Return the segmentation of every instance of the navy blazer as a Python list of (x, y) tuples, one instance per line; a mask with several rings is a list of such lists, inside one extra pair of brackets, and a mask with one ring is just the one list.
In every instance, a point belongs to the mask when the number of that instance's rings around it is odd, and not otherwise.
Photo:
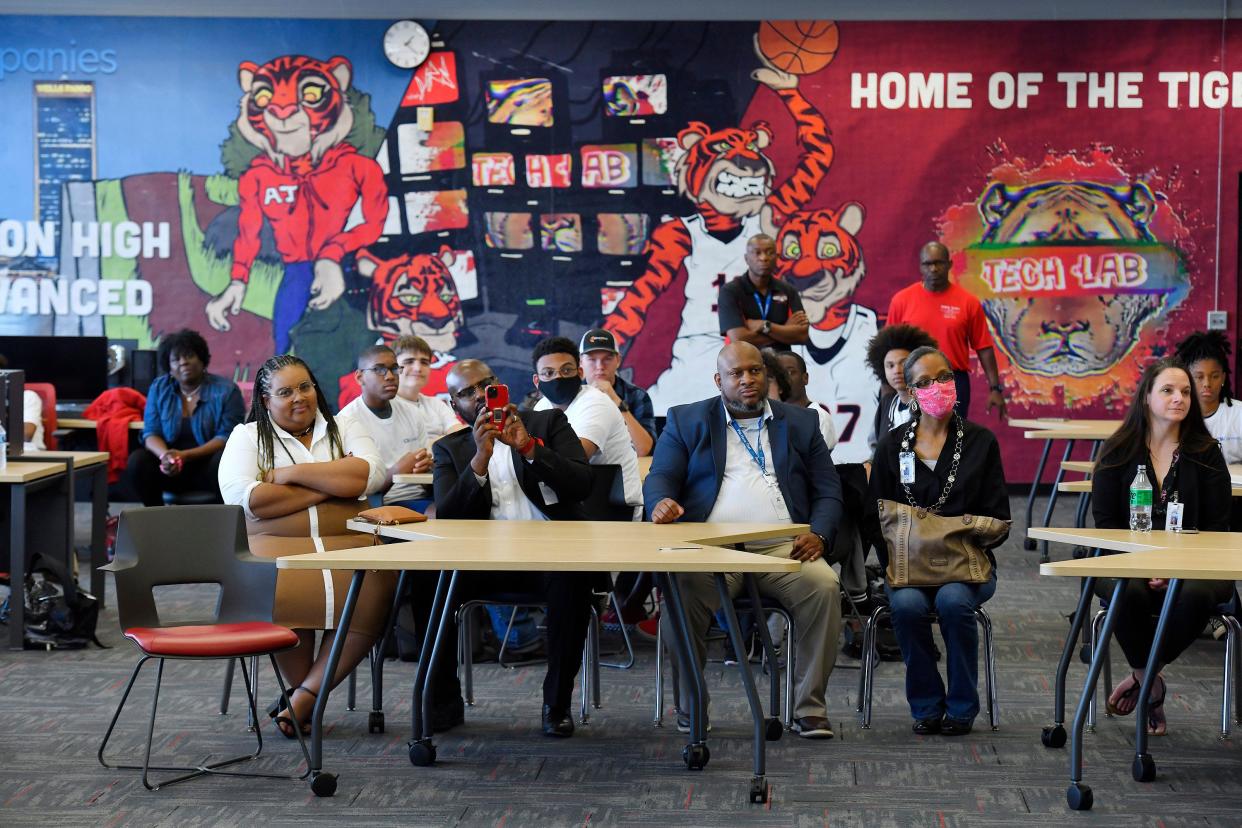
[[(643, 486), (646, 516), (649, 520), (653, 509), (664, 498), (673, 498), (685, 511), (682, 521), (705, 522), (715, 505), (723, 477), (729, 435), (722, 398), (717, 397), (668, 409), (666, 424), (655, 448), (652, 464)], [(767, 427), (772, 450), (772, 466), (793, 522), (810, 524), (814, 533), (824, 536), (829, 553), (842, 515), (842, 497), (840, 481), (819, 428), (818, 415), (812, 410), (770, 400), (772, 415)]]

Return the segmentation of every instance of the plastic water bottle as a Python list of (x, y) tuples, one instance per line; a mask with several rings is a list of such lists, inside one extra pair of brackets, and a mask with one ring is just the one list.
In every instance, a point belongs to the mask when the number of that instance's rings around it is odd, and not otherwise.
[(1151, 530), (1151, 518), (1153, 499), (1153, 489), (1147, 477), (1145, 465), (1139, 465), (1136, 474), (1129, 491), (1130, 513), (1130, 530), (1147, 532)]

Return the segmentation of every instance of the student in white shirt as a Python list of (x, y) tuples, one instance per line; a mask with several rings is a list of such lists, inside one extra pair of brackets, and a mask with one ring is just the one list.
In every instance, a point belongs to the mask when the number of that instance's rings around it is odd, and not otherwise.
[(24, 450), (41, 450), (45, 449), (43, 420), (42, 415), (42, 399), (33, 391), (26, 389), (23, 394)]
[(867, 344), (867, 364), (881, 383), (881, 396), (871, 428), (869, 443), (873, 451), (880, 439), (893, 429), (908, 423), (912, 415), (911, 408), (912, 394), (904, 382), (903, 369), (904, 362), (911, 352), (920, 347), (938, 348), (936, 340), (924, 330), (912, 325), (888, 325), (876, 333)]
[(1227, 338), (1218, 331), (1194, 332), (1176, 345), (1176, 355), (1188, 368), (1208, 431), (1220, 444), (1227, 464), (1242, 464), (1242, 404), (1232, 398), (1230, 379), (1231, 346)]
[(430, 345), (420, 337), (410, 335), (397, 338), (391, 345), (400, 369), (397, 396), (411, 403), (423, 425), (429, 445), (445, 435), (466, 427), (456, 416), (448, 401), (422, 393), (430, 378), (434, 355)]
[[(352, 420), (371, 436), (386, 471), (383, 483), (379, 489), (384, 504), (401, 504), (425, 511), (426, 503), (431, 499), (430, 488), (419, 484), (393, 483), (393, 475), (430, 473), (433, 464), (426, 424), (416, 404), (398, 396), (398, 377), (401, 370), (394, 352), (385, 345), (371, 345), (358, 356), (355, 378), (363, 394), (342, 409), (337, 420)], [(447, 411), (447, 406), (437, 400), (427, 401)]]
[(623, 415), (605, 394), (593, 386), (584, 385), (577, 346), (566, 337), (551, 337), (536, 344), (532, 353), (533, 381), (543, 398), (533, 407), (537, 411), (555, 408), (563, 411), (580, 440), (590, 463), (594, 465), (617, 465), (621, 467), (626, 503), (635, 508), (635, 519), (641, 519), (642, 493), (636, 453)]

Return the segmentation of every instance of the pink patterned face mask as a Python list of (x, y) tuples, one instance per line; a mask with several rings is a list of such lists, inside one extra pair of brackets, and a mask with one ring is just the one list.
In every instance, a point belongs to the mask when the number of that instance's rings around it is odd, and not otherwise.
[(955, 383), (951, 381), (943, 383), (935, 382), (927, 388), (913, 388), (913, 392), (920, 408), (930, 416), (936, 419), (940, 419), (951, 413), (957, 400), (956, 387)]

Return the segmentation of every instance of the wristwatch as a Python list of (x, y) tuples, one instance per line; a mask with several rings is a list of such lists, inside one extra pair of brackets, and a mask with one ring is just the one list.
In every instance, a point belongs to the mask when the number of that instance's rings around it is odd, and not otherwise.
[(989, 386), (990, 391), (993, 391), (1004, 394), (1004, 387), (1000, 384), (994, 384)]
[(625, 401), (622, 399), (618, 405), (618, 409), (622, 414), (629, 412), (629, 407)]
[(828, 545), (827, 540), (824, 536), (818, 533), (812, 533), (820, 540), (823, 547), (823, 554), (827, 554), (828, 549)]
[(772, 324), (770, 321), (765, 319), (762, 323), (761, 330), (761, 334), (767, 335), (771, 333)]

